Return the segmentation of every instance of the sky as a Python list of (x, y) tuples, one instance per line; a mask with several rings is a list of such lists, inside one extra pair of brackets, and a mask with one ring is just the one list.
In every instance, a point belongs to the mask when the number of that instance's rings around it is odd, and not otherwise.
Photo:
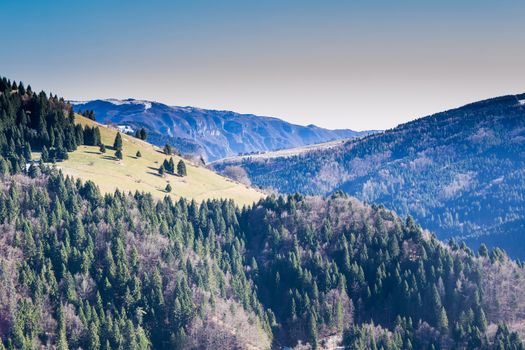
[(339, 0), (237, 0), (170, 0), (127, 1), (113, 0), (68, 1), (62, 0), (0, 0), (0, 75), (29, 84), (36, 90), (45, 90), (73, 100), (104, 98), (132, 98), (153, 100), (173, 105), (220, 109), (278, 117), (297, 124), (315, 124), (326, 128), (386, 129), (413, 119), (488, 97), (525, 92), (525, 0), (392, 0), (388, 1), (368, 0), (345, 1)]

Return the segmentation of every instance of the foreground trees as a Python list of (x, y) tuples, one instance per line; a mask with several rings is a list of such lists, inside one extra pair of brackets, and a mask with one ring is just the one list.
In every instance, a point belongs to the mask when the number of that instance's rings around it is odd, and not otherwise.
[(509, 306), (488, 292), (502, 283), (498, 276), (501, 263), (510, 264), (517, 274), (523, 268), (505, 259), (500, 251), (486, 252), (487, 256), (475, 256), (469, 249), (452, 244), (447, 248), (420, 230), (411, 219), (400, 220), (382, 207), (370, 207), (338, 194), (327, 200), (297, 196), (267, 198), (252, 207), (241, 210), (230, 201), (189, 202), (182, 199), (174, 203), (170, 198), (157, 202), (144, 193), (101, 195), (93, 182), (74, 181), (44, 167), (31, 170), (33, 179), (26, 178), (18, 183), (8, 176), (1, 177), (0, 210), (0, 251), (9, 253), (0, 255), (0, 324), (0, 337), (4, 346), (13, 349), (55, 345), (59, 348), (115, 348), (160, 349), (192, 347), (201, 344), (232, 348), (258, 344), (268, 349), (272, 338), (278, 344), (293, 345), (300, 341), (320, 346), (327, 336), (344, 332), (344, 343), (352, 349), (409, 349), (450, 347), (511, 348), (522, 349), (519, 338), (502, 325), (495, 338), (486, 337), (487, 324), (504, 322), (497, 309)]
[[(166, 349), (181, 348), (192, 343), (201, 344), (205, 341), (221, 346), (227, 344), (240, 348), (249, 343), (270, 347), (271, 332), (267, 313), (257, 299), (252, 297), (253, 286), (243, 269), (238, 269), (240, 256), (231, 253), (242, 250), (237, 236), (226, 233), (239, 230), (238, 211), (231, 202), (210, 201), (199, 206), (194, 202), (165, 200), (157, 202), (147, 194), (125, 195), (119, 192), (103, 197), (92, 182), (82, 183), (45, 170), (43, 176), (18, 184), (6, 178), (0, 179), (0, 185), (7, 190), (0, 193), (0, 251), (11, 253), (0, 255), (0, 264), (3, 272), (0, 277), (0, 344), (9, 349), (29, 349), (53, 345), (61, 349), (92, 349), (111, 348), (134, 349)], [(226, 313), (232, 317), (227, 323), (218, 322)], [(240, 334), (235, 335), (225, 327), (235, 327)]]

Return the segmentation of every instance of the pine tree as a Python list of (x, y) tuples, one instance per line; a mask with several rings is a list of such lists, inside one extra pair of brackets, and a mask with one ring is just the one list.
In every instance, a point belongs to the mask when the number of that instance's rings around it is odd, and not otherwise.
[(312, 349), (316, 349), (318, 348), (317, 341), (317, 336), (318, 338), (317, 331), (317, 323), (314, 315), (310, 311), (310, 313), (308, 317), (308, 333), (310, 344), (311, 342)]
[(9, 166), (8, 164), (3, 157), (0, 156), (0, 175), (4, 175), (9, 173)]
[(165, 158), (163, 162), (162, 166), (163, 165), (166, 172), (171, 173), (173, 172), (171, 168), (168, 160), (166, 159)]
[(94, 128), (94, 138), (93, 136), (94, 144), (95, 146), (100, 144), (102, 142), (101, 140), (101, 136), (99, 127), (95, 127), (97, 128)]
[(173, 158), (170, 158), (170, 159), (168, 163), (169, 167), (169, 171), (172, 173), (175, 173), (175, 166)]
[(57, 343), (57, 350), (68, 350), (68, 344), (66, 332), (66, 325), (64, 312), (62, 303), (59, 308), (58, 315), (58, 322)]
[(106, 148), (104, 144), (100, 144), (100, 148), (99, 149), (100, 153), (104, 153), (102, 154), (106, 153)]
[(41, 175), (40, 168), (33, 163), (32, 162), (28, 170), (28, 174), (32, 179), (36, 178)]
[(172, 153), (172, 147), (168, 144), (165, 145), (163, 150), (166, 155), (171, 155)]
[(475, 325), (483, 332), (485, 332), (487, 328), (488, 324), (485, 314), (481, 306), (479, 306), (476, 308), (475, 319)]
[(185, 176), (187, 175), (186, 166), (183, 160), (181, 160), (178, 162), (177, 169), (177, 174), (180, 176)]
[(23, 82), (20, 82), (19, 86), (18, 87), (18, 91), (20, 95), (24, 95), (26, 94), (26, 90), (24, 86)]
[(172, 186), (168, 183), (166, 186), (165, 190), (168, 194), (169, 193), (172, 191)]
[(99, 328), (96, 322), (91, 322), (88, 329), (89, 335), (88, 339), (89, 343), (88, 346), (88, 350), (97, 350), (101, 347), (100, 346)]
[(41, 161), (45, 163), (49, 162), (50, 161), (49, 154), (48, 150), (46, 146), (44, 146), (42, 147), (41, 156)]
[(441, 332), (445, 334), (448, 330), (448, 319), (445, 308), (443, 306), (439, 314), (438, 325), (438, 327)]
[(141, 157), (141, 152), (139, 151), (136, 152), (136, 157), (139, 158)]
[(123, 155), (121, 150), (119, 148), (115, 153), (115, 157), (120, 160), (124, 159), (123, 158)]
[(69, 122), (72, 124), (74, 124), (75, 118), (75, 114), (72, 108), (69, 111), (68, 116)]
[(120, 132), (118, 132), (116, 136), (114, 141), (113, 148), (116, 150), (122, 150), (122, 138)]
[(142, 128), (136, 132), (135, 137), (140, 139), (142, 140), (146, 140), (147, 138), (147, 133), (145, 129), (143, 128)]
[(483, 257), (488, 257), (488, 250), (487, 246), (483, 243), (482, 243), (479, 248), (478, 251), (479, 255)]

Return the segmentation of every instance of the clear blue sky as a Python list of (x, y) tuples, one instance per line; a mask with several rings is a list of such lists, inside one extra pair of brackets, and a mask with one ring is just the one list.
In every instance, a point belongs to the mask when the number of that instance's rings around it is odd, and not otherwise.
[(220, 1), (189, 0), (185, 1), (93, 1), (0, 0), (0, 27), (2, 34), (0, 57), (0, 74), (71, 99), (116, 98), (130, 97), (155, 100), (174, 105), (188, 105), (275, 116), (300, 124), (312, 123), (331, 128), (380, 129), (474, 100), (498, 95), (525, 91), (525, 0), (360, 1), (310, 0)]

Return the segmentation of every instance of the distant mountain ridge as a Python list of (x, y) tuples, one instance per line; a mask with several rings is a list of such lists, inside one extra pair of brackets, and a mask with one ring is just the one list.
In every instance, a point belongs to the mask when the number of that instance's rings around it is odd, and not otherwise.
[(371, 131), (360, 132), (346, 129), (336, 130), (330, 130), (318, 127), (314, 125), (302, 126), (289, 123), (277, 118), (257, 116), (252, 114), (241, 114), (229, 111), (210, 110), (191, 107), (175, 107), (156, 102), (130, 99), (123, 100), (113, 99), (106, 100), (78, 101), (71, 101), (75, 111), (94, 110), (98, 122), (129, 126), (136, 129), (144, 127), (149, 133), (148, 141), (158, 145), (170, 143), (184, 153), (189, 154), (199, 154), (211, 161), (226, 157), (240, 154), (253, 153), (298, 147), (339, 139), (365, 135)]
[(284, 193), (328, 194), (338, 190), (342, 190), (365, 201), (384, 205), (402, 215), (411, 214), (424, 227), (436, 233), (440, 239), (456, 238), (465, 239), (474, 247), (483, 242), (491, 246), (500, 246), (516, 257), (525, 258), (525, 213), (525, 94), (504, 96), (469, 104), (462, 107), (439, 113), (403, 124), (393, 129), (349, 141), (328, 149), (320, 149), (294, 156), (241, 158), (216, 162), (212, 165), (220, 172), (229, 166), (240, 166), (245, 169), (252, 184)]

